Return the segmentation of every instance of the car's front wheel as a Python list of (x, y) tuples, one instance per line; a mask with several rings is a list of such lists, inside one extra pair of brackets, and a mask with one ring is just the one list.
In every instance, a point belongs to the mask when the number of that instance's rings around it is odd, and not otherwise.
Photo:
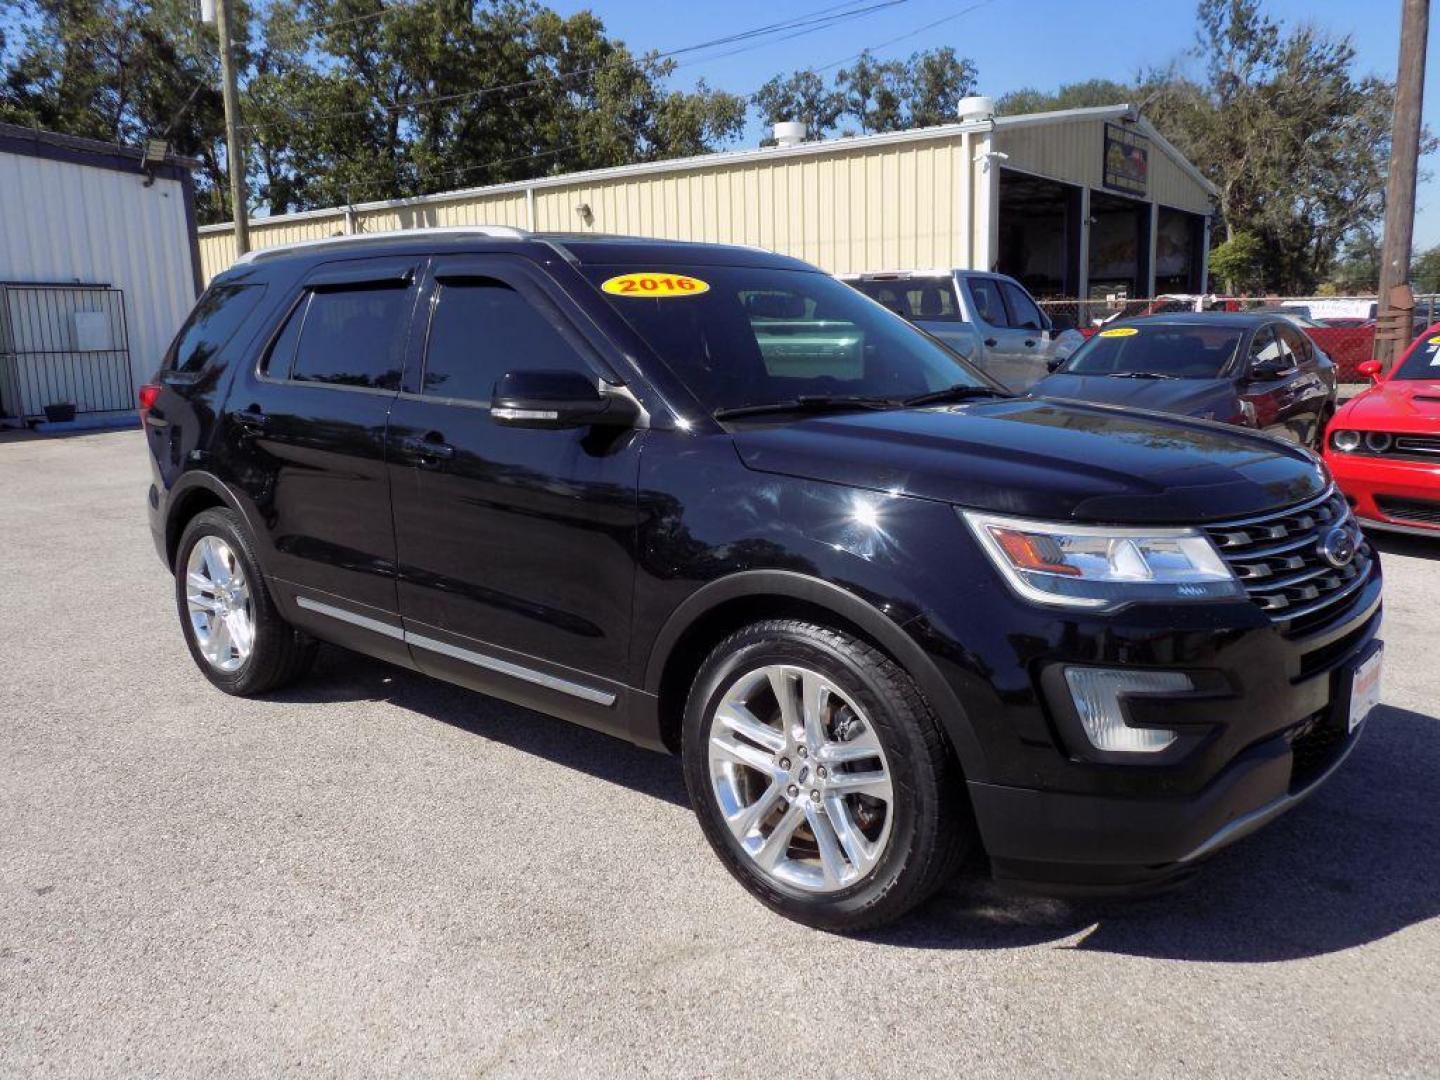
[(928, 898), (953, 872), (974, 834), (964, 807), (961, 781), (942, 731), (909, 676), (884, 653), (853, 636), (798, 620), (775, 620), (746, 627), (717, 646), (698, 673), (686, 710), (683, 755), (689, 795), (708, 840), (733, 874), (763, 903), (797, 921), (825, 929), (855, 931), (894, 920)]
[(212, 683), (229, 694), (248, 696), (276, 689), (301, 677), (313, 662), (317, 644), (284, 621), (271, 598), (242, 520), (233, 510), (212, 508), (199, 514), (187, 524), (178, 546), (175, 565), (176, 601), (187, 645), (198, 667)]

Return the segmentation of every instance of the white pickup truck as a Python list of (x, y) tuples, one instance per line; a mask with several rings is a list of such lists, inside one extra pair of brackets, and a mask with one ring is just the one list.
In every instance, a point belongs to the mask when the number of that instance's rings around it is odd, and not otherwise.
[(1017, 280), (1000, 274), (958, 269), (868, 273), (839, 275), (843, 281), (935, 336), (1012, 390), (1022, 391), (1046, 375), (1048, 362), (1065, 359), (1085, 341), (1074, 327), (1058, 328)]

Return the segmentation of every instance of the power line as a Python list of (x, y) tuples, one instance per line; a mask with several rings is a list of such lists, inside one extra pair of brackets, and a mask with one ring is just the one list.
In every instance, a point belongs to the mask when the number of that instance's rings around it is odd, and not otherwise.
[(819, 67), (808, 69), (813, 72), (818, 73), (858, 59), (868, 52), (877, 52), (901, 41), (908, 40), (936, 27), (971, 13), (990, 4), (994, 0), (978, 0), (980, 1), (949, 15), (928, 23), (913, 30), (872, 46), (868, 46), (859, 52)]
[[(831, 5), (793, 18), (690, 45), (647, 55), (630, 61), (638, 66), (640, 61), (651, 62), (786, 31), (794, 31), (778, 41), (825, 29), (845, 21), (904, 4), (911, 0), (875, 0), (857, 8), (853, 6), (856, 0), (847, 3)], [(390, 114), (428, 105), (444, 104), (519, 89), (534, 89), (563, 82), (603, 70), (613, 62), (608, 60), (602, 63), (563, 74), (539, 76), (519, 81), (450, 94), (419, 98), (394, 104), (319, 113), (287, 112), (283, 114), (286, 119), (305, 122), (373, 115), (378, 112)], [(731, 55), (774, 43), (766, 41), (744, 46), (724, 55)], [(252, 130), (265, 124), (276, 122), (272, 119), (244, 126)]]

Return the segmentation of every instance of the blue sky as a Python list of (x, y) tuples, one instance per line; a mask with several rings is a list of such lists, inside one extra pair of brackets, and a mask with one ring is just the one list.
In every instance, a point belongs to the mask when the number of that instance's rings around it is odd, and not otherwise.
[[(1045, 89), (1093, 77), (1129, 78), (1142, 69), (1182, 60), (1195, 39), (1195, 5), (1187, 0), (991, 0), (983, 6), (942, 25), (878, 51), (881, 56), (905, 56), (918, 49), (949, 45), (978, 65), (981, 92), (996, 96), (1027, 85)], [(972, 6), (976, 0), (909, 0), (896, 6), (788, 41), (768, 43), (734, 55), (705, 60), (705, 52), (686, 62), (674, 75), (678, 86), (702, 77), (715, 87), (737, 92), (751, 92), (774, 73), (827, 64)], [(550, 5), (565, 14), (588, 7), (602, 17), (610, 30), (637, 50), (678, 48), (831, 6), (823, 0), (742, 0), (671, 2), (662, 0), (549, 0)], [(1401, 0), (1265, 0), (1265, 11), (1286, 24), (1307, 20), (1334, 33), (1352, 36), (1361, 70), (1394, 79), (1398, 56)], [(1440, 242), (1440, 177), (1421, 183), (1415, 237), (1417, 250)], [(1426, 84), (1426, 123), (1440, 131), (1440, 12), (1432, 16)], [(1440, 159), (1432, 158), (1421, 166), (1440, 175)], [(760, 132), (753, 119), (747, 142), (758, 140)]]

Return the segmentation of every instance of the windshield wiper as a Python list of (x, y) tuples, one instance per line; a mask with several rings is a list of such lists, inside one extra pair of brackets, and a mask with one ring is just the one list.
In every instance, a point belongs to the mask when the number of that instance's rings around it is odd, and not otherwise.
[(1172, 380), (1178, 378), (1177, 376), (1159, 372), (1149, 371), (1134, 371), (1130, 372), (1117, 372), (1107, 373), (1107, 377), (1116, 378), (1144, 378), (1149, 379)]
[(903, 407), (912, 407), (941, 402), (956, 402), (978, 397), (1010, 397), (1014, 395), (992, 387), (972, 384), (956, 384), (948, 387), (902, 399), (899, 404)]
[(756, 403), (718, 409), (711, 414), (714, 418), (720, 420), (771, 413), (865, 409), (881, 409), (894, 407), (896, 403), (889, 398), (855, 395), (800, 395), (794, 398), (765, 403)]

